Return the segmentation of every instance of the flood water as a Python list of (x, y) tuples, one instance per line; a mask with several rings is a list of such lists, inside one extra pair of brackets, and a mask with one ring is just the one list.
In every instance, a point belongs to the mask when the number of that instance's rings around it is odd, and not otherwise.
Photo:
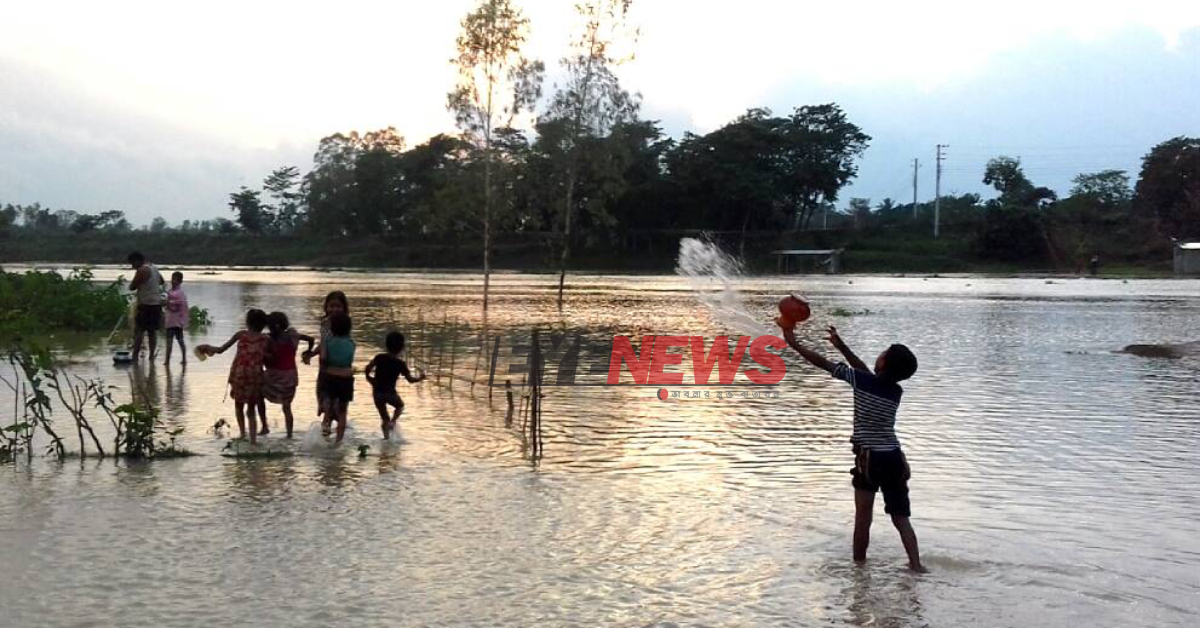
[[(350, 412), (354, 443), (336, 450), (284, 442), (278, 409), (272, 407), (270, 447), (295, 449), (299, 455), (278, 460), (222, 457), (227, 439), (209, 430), (217, 419), (234, 417), (223, 389), (231, 354), (181, 366), (119, 369), (100, 338), (72, 355), (72, 373), (104, 377), (124, 399), (138, 386), (161, 406), (167, 426), (183, 426), (185, 445), (203, 456), (149, 463), (39, 459), (0, 467), (0, 626), (332, 626), (1192, 626), (1200, 608), (1200, 358), (1156, 359), (1113, 352), (1128, 344), (1200, 340), (1200, 281), (879, 277), (775, 277), (743, 281), (747, 303), (769, 324), (777, 298), (793, 290), (809, 297), (815, 313), (800, 335), (817, 344), (831, 322), (868, 362), (891, 342), (904, 341), (920, 358), (920, 370), (907, 387), (897, 427), (912, 466), (913, 520), (930, 574), (909, 574), (897, 536), (878, 503), (869, 561), (861, 568), (849, 560), (853, 499), (849, 480), (851, 397), (845, 385), (791, 359), (777, 398), (656, 398), (656, 387), (547, 387), (544, 458), (530, 461), (518, 430), (506, 428), (502, 393), (490, 406), (483, 386), (403, 385), (402, 445), (382, 446), (369, 390), (361, 380)], [(388, 328), (407, 330), (414, 345), (448, 337), (461, 352), (481, 330), (479, 276), (459, 274), (223, 270), (210, 276), (188, 271), (190, 302), (209, 309), (216, 323), (187, 342), (218, 344), (235, 332), (246, 309), (284, 310), (300, 330), (315, 334), (323, 295), (336, 287), (350, 296), (361, 370)], [(605, 339), (619, 334), (714, 335), (731, 333), (700, 304), (688, 283), (674, 276), (573, 276), (564, 314), (554, 306), (555, 276), (504, 274), (494, 277), (488, 332), (514, 338), (538, 329)], [(314, 367), (302, 367), (295, 412), (303, 430), (315, 419)]]

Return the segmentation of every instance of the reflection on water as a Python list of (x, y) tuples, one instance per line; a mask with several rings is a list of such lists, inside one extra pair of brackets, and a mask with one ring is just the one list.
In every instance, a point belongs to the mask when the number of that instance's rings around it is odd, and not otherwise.
[[(737, 279), (747, 307), (769, 322), (778, 296), (796, 290), (811, 299), (816, 317), (800, 334), (819, 344), (823, 325), (833, 323), (863, 356), (902, 340), (920, 356), (921, 370), (907, 388), (898, 428), (913, 466), (913, 516), (932, 574), (908, 575), (898, 539), (881, 516), (865, 568), (848, 561), (853, 504), (848, 481), (850, 398), (840, 384), (791, 360), (779, 399), (658, 399), (650, 388), (547, 388), (545, 458), (534, 468), (524, 459), (519, 429), (506, 426), (503, 391), (489, 403), (485, 388), (402, 385), (401, 444), (384, 444), (366, 383), (358, 380), (349, 445), (333, 451), (318, 433), (288, 442), (274, 433), (268, 446), (296, 454), (281, 458), (233, 458), (210, 427), (234, 415), (224, 387), (232, 353), (202, 362), (114, 369), (106, 347), (87, 339), (74, 347), (72, 374), (105, 377), (122, 400), (138, 394), (160, 405), (165, 425), (185, 427), (184, 444), (202, 457), (145, 464), (90, 460), (0, 468), (0, 561), (13, 567), (0, 590), (6, 625), (86, 625), (111, 616), (131, 626), (242, 624), (269, 626), (576, 625), (882, 626), (1183, 625), (1200, 609), (1200, 465), (1196, 465), (1200, 358), (1154, 359), (1115, 352), (1132, 343), (1182, 343), (1200, 338), (1200, 283), (1189, 281), (1069, 281), (853, 277)], [(212, 313), (216, 324), (187, 343), (221, 343), (239, 328), (246, 308), (286, 311), (301, 332), (316, 332), (324, 292), (338, 287), (350, 294), (361, 370), (391, 327), (410, 334), (410, 358), (429, 358), (422, 343), (455, 335), (458, 364), (469, 364), (482, 332), (477, 275), (453, 274), (223, 271), (218, 277), (189, 272), (189, 298)], [(560, 316), (552, 280), (531, 275), (498, 275), (488, 333), (520, 339), (533, 329), (600, 340), (616, 335), (728, 333), (692, 296), (692, 284), (670, 277), (579, 277)], [(315, 423), (314, 369), (304, 366), (294, 408), (298, 427)], [(872, 315), (834, 318), (834, 307)]]

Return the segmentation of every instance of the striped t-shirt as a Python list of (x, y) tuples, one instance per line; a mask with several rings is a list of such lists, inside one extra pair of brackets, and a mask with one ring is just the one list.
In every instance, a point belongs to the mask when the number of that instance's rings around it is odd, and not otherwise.
[(844, 363), (839, 363), (832, 372), (833, 376), (850, 384), (854, 390), (854, 418), (851, 442), (855, 445), (876, 451), (887, 451), (899, 448), (900, 444), (894, 430), (896, 415), (903, 390), (898, 384), (882, 380), (871, 372), (853, 369)]

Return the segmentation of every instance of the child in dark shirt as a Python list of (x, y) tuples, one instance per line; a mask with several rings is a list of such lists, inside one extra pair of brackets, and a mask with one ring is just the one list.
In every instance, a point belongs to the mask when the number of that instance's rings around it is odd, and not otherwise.
[[(416, 383), (426, 379), (423, 371), (414, 377), (411, 373), (405, 361), (399, 357), (404, 348), (405, 339), (402, 333), (390, 331), (385, 340), (387, 352), (376, 355), (366, 368), (365, 375), (373, 390), (373, 399), (381, 418), (382, 431), (385, 439), (389, 439), (404, 408), (404, 404), (396, 389), (397, 380), (402, 376), (410, 383)], [(389, 418), (388, 406), (395, 408)]]

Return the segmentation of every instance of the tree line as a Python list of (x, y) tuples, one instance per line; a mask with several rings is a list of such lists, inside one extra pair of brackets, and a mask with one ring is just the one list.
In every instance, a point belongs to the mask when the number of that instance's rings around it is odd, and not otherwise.
[[(1111, 169), (1077, 175), (1068, 194), (1060, 198), (1056, 192), (1029, 180), (1018, 157), (998, 156), (988, 162), (980, 180), (995, 189), (997, 196), (986, 201), (976, 194), (948, 195), (941, 198), (940, 220), (947, 237), (968, 239), (974, 259), (999, 262), (1041, 263), (1060, 269), (1075, 269), (1094, 256), (1127, 259), (1166, 259), (1165, 252), (1172, 240), (1200, 239), (1200, 138), (1177, 137), (1153, 146), (1144, 158), (1135, 182), (1127, 171)], [(915, 228), (930, 231), (934, 215), (933, 202), (899, 204), (890, 198), (873, 205), (868, 198), (850, 198), (846, 210), (834, 212), (830, 228), (858, 230)]]
[[(462, 20), (452, 64), (458, 75), (445, 100), (458, 129), (411, 146), (397, 128), (336, 133), (321, 139), (306, 173), (293, 164), (276, 169), (257, 187), (242, 187), (229, 195), (230, 219), (187, 221), (173, 229), (158, 217), (145, 229), (225, 234), (377, 237), (402, 242), (481, 242), (485, 278), (490, 271), (493, 234), (523, 234), (545, 241), (560, 273), (560, 292), (573, 250), (612, 247), (635, 233), (674, 231), (795, 234), (814, 227), (880, 229), (929, 224), (931, 204), (902, 205), (888, 199), (874, 206), (869, 199), (851, 199), (846, 209), (835, 209), (841, 190), (857, 176), (857, 161), (872, 139), (834, 103), (801, 106), (780, 114), (764, 108), (752, 109), (710, 133), (667, 137), (657, 122), (640, 118), (641, 95), (627, 91), (617, 78), (620, 66), (633, 60), (638, 30), (627, 22), (632, 0), (581, 0), (576, 6), (578, 23), (559, 62), (562, 78), (544, 98), (545, 63), (525, 54), (531, 24), (513, 0), (482, 0)], [(985, 202), (977, 195), (943, 197), (941, 215), (951, 237), (969, 237), (980, 259), (1029, 260), (1076, 254), (1119, 227), (1141, 242), (1200, 234), (1200, 139), (1179, 137), (1156, 146), (1146, 155), (1135, 187), (1126, 172), (1109, 171), (1080, 175), (1071, 194), (1063, 199), (1027, 179), (1017, 158), (996, 157), (982, 174), (982, 181), (996, 189), (998, 197)], [(118, 232), (133, 229), (120, 210), (85, 215), (34, 206), (0, 209), (0, 231), (21, 228), (41, 231)]]

